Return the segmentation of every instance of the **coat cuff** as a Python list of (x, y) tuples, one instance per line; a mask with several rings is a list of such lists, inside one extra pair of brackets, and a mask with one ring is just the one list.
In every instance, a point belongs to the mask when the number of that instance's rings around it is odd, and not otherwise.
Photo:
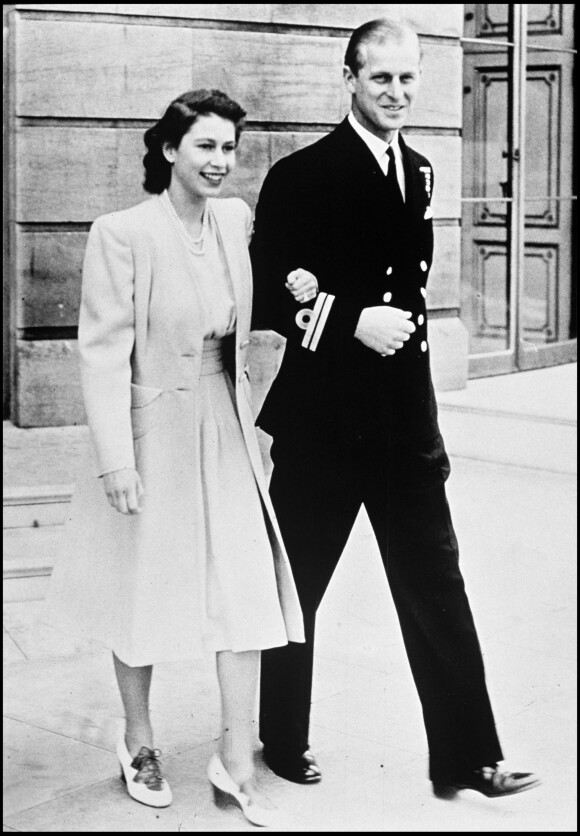
[(316, 302), (313, 309), (302, 309), (296, 316), (296, 322), (298, 327), (306, 329), (302, 342), (302, 347), (312, 351), (316, 351), (323, 332), (333, 303), (335, 299), (333, 295), (321, 292), (317, 296)]

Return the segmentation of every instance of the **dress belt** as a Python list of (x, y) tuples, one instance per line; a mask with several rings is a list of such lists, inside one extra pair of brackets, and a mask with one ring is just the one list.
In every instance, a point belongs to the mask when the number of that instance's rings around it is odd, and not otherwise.
[(224, 368), (223, 355), (223, 340), (214, 338), (209, 338), (203, 340), (203, 350), (201, 360), (201, 367), (200, 372), (201, 376), (205, 376), (222, 372)]

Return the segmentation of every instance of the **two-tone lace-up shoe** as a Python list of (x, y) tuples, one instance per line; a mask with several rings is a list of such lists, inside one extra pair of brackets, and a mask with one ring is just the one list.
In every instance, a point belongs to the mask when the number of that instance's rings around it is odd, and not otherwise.
[(173, 797), (170, 786), (161, 774), (160, 751), (143, 746), (136, 756), (132, 759), (123, 736), (119, 741), (117, 747), (117, 754), (121, 767), (121, 779), (125, 782), (128, 793), (135, 800), (152, 807), (167, 807), (172, 803)]

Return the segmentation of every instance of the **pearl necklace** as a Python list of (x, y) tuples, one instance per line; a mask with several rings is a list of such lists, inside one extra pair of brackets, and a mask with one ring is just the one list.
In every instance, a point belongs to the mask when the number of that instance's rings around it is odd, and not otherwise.
[(207, 223), (207, 209), (205, 209), (201, 226), (201, 231), (199, 237), (195, 239), (185, 230), (190, 247), (191, 252), (196, 255), (200, 255), (204, 254), (205, 250)]
[(181, 218), (172, 203), (167, 191), (162, 194), (162, 199), (170, 214), (177, 226), (190, 252), (195, 255), (203, 255), (205, 251), (206, 239), (206, 233), (208, 225), (208, 206), (205, 207), (201, 226), (201, 232), (198, 238), (194, 239), (187, 230)]

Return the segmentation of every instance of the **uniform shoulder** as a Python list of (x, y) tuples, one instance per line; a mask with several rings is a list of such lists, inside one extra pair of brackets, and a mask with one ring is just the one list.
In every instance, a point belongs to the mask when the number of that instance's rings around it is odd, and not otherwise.
[(316, 141), (281, 158), (274, 163), (267, 174), (263, 184), (267, 192), (275, 195), (280, 189), (287, 193), (303, 188), (310, 188), (313, 176), (318, 183), (326, 177), (327, 168), (330, 173), (330, 158), (327, 147), (329, 135), (326, 135)]
[(304, 146), (281, 158), (273, 165), (270, 171), (276, 174), (291, 174), (311, 165), (315, 165), (325, 153), (325, 147), (328, 141), (330, 135), (327, 134), (314, 142)]

